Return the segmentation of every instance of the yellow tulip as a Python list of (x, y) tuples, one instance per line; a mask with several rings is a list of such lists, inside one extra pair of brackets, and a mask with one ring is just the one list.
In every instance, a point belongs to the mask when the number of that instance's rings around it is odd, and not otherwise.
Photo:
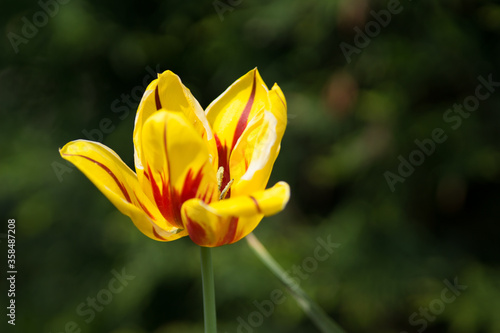
[(255, 68), (236, 81), (204, 111), (189, 90), (182, 83), (179, 77), (170, 71), (160, 74), (147, 88), (138, 108), (133, 136), (136, 174), (109, 148), (97, 142), (78, 140), (70, 142), (60, 149), (61, 156), (78, 167), (121, 212), (130, 217), (138, 229), (150, 238), (160, 241), (171, 241), (187, 235), (198, 245), (211, 247), (234, 243), (252, 232), (263, 218), (283, 210), (289, 198), (290, 190), (286, 182), (279, 182), (270, 189), (265, 189), (279, 151), (286, 124), (286, 101), (280, 88), (275, 84), (270, 91)]

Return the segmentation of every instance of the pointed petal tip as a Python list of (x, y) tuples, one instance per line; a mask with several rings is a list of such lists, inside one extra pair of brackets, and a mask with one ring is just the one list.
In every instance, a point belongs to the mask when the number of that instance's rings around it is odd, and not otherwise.
[(246, 75), (251, 75), (252, 77), (257, 76), (255, 77), (260, 77), (260, 73), (258, 69), (258, 67), (255, 67), (249, 71)]
[(286, 99), (282, 90), (277, 83), (274, 83), (273, 88), (272, 86), (271, 92), (276, 94), (281, 101), (285, 107), (287, 106)]
[(178, 77), (178, 75), (177, 75), (173, 72), (170, 70), (165, 70), (164, 72), (160, 73), (159, 72), (159, 76), (173, 76)]

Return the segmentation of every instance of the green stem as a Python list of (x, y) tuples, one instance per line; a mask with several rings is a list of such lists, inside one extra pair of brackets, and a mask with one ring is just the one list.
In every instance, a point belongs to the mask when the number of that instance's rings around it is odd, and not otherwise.
[(278, 277), (295, 298), (298, 304), (309, 317), (321, 332), (326, 333), (345, 333), (345, 331), (325, 313), (323, 309), (309, 297), (289, 275), (285, 271), (273, 257), (269, 253), (266, 249), (253, 233), (250, 233), (246, 238), (251, 248), (264, 265), (277, 277)]
[(217, 333), (216, 316), (215, 294), (214, 283), (214, 278), (212, 266), (211, 248), (207, 247), (200, 247), (203, 292), (204, 315), (205, 329), (205, 333)]

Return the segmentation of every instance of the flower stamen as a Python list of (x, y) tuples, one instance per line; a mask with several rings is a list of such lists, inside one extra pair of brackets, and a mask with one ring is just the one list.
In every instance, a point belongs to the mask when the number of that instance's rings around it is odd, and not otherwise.
[(216, 175), (218, 187), (219, 195), (219, 200), (223, 200), (225, 197), (227, 193), (227, 192), (234, 181), (234, 179), (231, 179), (226, 185), (222, 191), (221, 190), (224, 178), (224, 167), (222, 166), (220, 166), (218, 170)]
[(221, 192), (221, 188), (223, 180), (224, 171), (224, 167), (222, 166), (220, 166), (217, 172), (216, 176), (218, 187), (219, 194)]
[(227, 192), (234, 181), (234, 179), (231, 179), (227, 184), (221, 193), (220, 192), (219, 200), (223, 200), (225, 197)]

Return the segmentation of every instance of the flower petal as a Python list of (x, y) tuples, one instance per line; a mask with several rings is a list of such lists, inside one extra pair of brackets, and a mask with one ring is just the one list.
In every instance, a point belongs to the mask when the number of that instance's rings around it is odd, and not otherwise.
[(208, 204), (198, 199), (187, 200), (182, 207), (182, 216), (190, 237), (196, 244), (203, 246), (211, 247), (234, 243), (247, 235), (253, 231), (263, 217), (275, 214), (284, 209), (285, 206), (289, 199), (290, 191), (288, 184), (284, 182), (279, 182), (272, 188), (262, 191), (256, 192), (249, 196), (236, 197)]
[(261, 77), (257, 69), (253, 69), (236, 81), (221, 95), (208, 106), (206, 112), (209, 123), (223, 145), (226, 145), (232, 149), (248, 124), (250, 120), (268, 105), (268, 89)]
[(139, 230), (150, 238), (161, 241), (169, 241), (185, 236), (187, 232), (183, 230), (166, 223), (156, 207), (143, 192), (140, 186), (136, 175), (119, 157), (115, 152), (100, 143), (83, 140), (76, 140), (65, 145), (60, 151), (61, 156), (72, 163), (90, 179), (96, 186), (118, 209), (122, 213), (130, 217)]
[[(252, 169), (246, 177), (251, 179), (258, 170), (263, 170), (259, 180), (250, 187), (248, 182), (242, 183), (236, 186), (233, 185), (228, 193), (228, 197), (234, 196), (235, 189), (241, 195), (264, 189), (277, 154), (286, 124), (286, 103), (281, 89), (275, 84), (272, 90), (268, 90), (257, 69), (254, 69), (235, 82), (207, 108), (207, 117), (215, 134), (220, 166), (224, 167), (224, 174), (222, 186), (224, 188), (230, 180), (235, 179), (235, 185), (251, 165)], [(265, 124), (268, 132), (261, 129)], [(244, 142), (250, 138), (253, 142)]]
[(142, 132), (143, 126), (145, 122), (151, 115), (159, 110), (155, 92), (157, 91), (158, 79), (155, 79), (149, 84), (144, 93), (139, 105), (136, 115), (134, 129), (133, 133), (134, 153), (134, 158), (135, 168), (140, 180), (143, 174), (144, 169), (142, 163), (142, 151), (140, 142), (142, 137)]
[(143, 158), (148, 163), (144, 165), (145, 171), (145, 178), (142, 186), (151, 191), (154, 200), (163, 217), (172, 224), (178, 227), (183, 228), (180, 210), (183, 203), (187, 200), (197, 198), (209, 203), (217, 198), (218, 192), (215, 170), (211, 164), (207, 146), (204, 141), (187, 118), (181, 112), (161, 111), (154, 113), (144, 124), (141, 141)]
[(142, 130), (145, 123), (150, 116), (161, 109), (182, 112), (198, 133), (204, 140), (209, 150), (209, 156), (215, 168), (218, 165), (216, 144), (209, 124), (204, 111), (198, 102), (191, 93), (189, 89), (185, 87), (179, 77), (171, 71), (167, 71), (158, 75), (158, 79), (154, 80), (147, 88), (140, 103), (136, 117), (134, 132), (134, 139), (136, 172), (140, 175), (139, 170), (143, 170), (144, 159), (142, 158), (142, 154), (140, 141), (142, 137)]
[(266, 186), (268, 181), (275, 161), (278, 155), (282, 138), (284, 133), (287, 121), (286, 116), (286, 106), (283, 95), (280, 88), (275, 84), (269, 95), (271, 103), (271, 107), (269, 111), (265, 110), (261, 116), (254, 118), (243, 133), (231, 154), (230, 161), (230, 175), (235, 181), (231, 188), (232, 196), (247, 195), (256, 191), (263, 190)]

